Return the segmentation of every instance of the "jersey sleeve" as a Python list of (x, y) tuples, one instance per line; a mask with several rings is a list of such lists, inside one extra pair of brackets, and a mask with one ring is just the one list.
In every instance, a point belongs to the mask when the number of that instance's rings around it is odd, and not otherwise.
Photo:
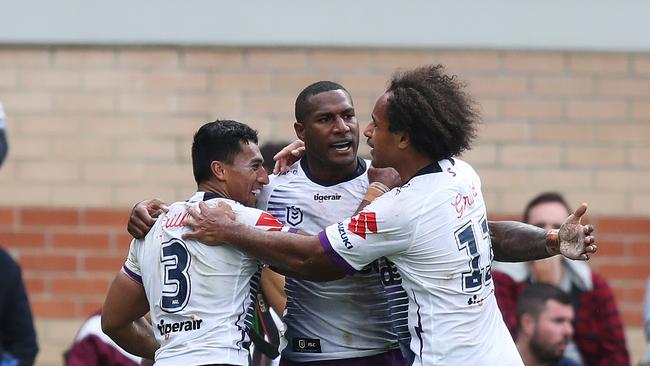
[(140, 265), (138, 259), (137, 251), (142, 245), (139, 240), (133, 239), (130, 245), (129, 252), (126, 260), (122, 268), (122, 270), (125, 274), (138, 283), (142, 284), (142, 277)]
[(267, 231), (279, 231), (295, 233), (298, 232), (296, 228), (285, 226), (277, 219), (272, 215), (259, 209), (242, 206), (234, 206), (233, 210), (236, 216), (236, 221), (255, 227), (257, 229)]
[(334, 262), (347, 274), (352, 274), (360, 270), (376, 259), (382, 257), (389, 257), (407, 249), (410, 245), (412, 236), (411, 223), (403, 209), (400, 211), (395, 197), (381, 197), (367, 207), (357, 215), (346, 220), (329, 226), (319, 234), (321, 244)]

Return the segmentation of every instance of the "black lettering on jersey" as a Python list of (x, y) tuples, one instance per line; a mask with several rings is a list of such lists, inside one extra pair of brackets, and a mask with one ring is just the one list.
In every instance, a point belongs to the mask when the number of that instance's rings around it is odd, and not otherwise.
[(292, 338), (292, 347), (294, 352), (309, 353), (321, 353), (320, 339), (300, 338)]
[(360, 271), (361, 274), (378, 273), (381, 281), (384, 286), (401, 285), (402, 280), (400, 275), (395, 264), (385, 257), (381, 257), (371, 263), (365, 267)]
[(351, 249), (354, 247), (353, 246), (348, 237), (344, 228), (343, 223), (338, 223), (338, 229), (340, 236), (340, 237), (344, 244), (347, 249)]
[(324, 201), (332, 201), (332, 200), (336, 201), (341, 199), (341, 195), (337, 193), (325, 195), (316, 193), (313, 197), (314, 201), (317, 201), (321, 203)]
[(162, 318), (157, 326), (161, 336), (165, 337), (167, 339), (171, 333), (178, 332), (196, 330), (201, 328), (202, 319), (194, 319), (186, 321), (177, 322), (171, 323), (166, 323)]

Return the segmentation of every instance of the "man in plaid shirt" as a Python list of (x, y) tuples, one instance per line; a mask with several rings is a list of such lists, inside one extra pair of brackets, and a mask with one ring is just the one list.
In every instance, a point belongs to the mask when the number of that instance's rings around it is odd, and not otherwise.
[[(517, 326), (516, 304), (520, 294), (526, 284), (537, 282), (553, 284), (570, 294), (575, 311), (574, 338), (566, 349), (565, 356), (588, 366), (621, 365), (630, 365), (630, 360), (626, 346), (622, 323), (613, 293), (604, 278), (590, 269), (586, 263), (568, 260), (558, 256), (526, 263), (493, 263), (493, 276), (497, 300), (505, 322), (514, 337)], [(548, 229), (560, 226), (570, 209), (562, 196), (556, 193), (543, 193), (535, 198), (528, 204), (524, 214), (524, 222)]]

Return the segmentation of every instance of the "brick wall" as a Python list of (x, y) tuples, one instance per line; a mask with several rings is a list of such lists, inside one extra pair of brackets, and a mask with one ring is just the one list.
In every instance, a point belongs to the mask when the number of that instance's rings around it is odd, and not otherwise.
[(96, 311), (102, 303), (111, 280), (124, 262), (131, 239), (124, 227), (130, 211), (122, 209), (102, 209), (0, 208), (0, 244), (16, 256), (23, 270), (23, 274), (33, 311), (37, 317), (60, 318), (86, 317)]
[(566, 194), (571, 202), (588, 201), (595, 215), (650, 216), (650, 97), (650, 54), (606, 53), (430, 50), (209, 48), (59, 47), (14, 48), (0, 47), (0, 98), (8, 114), (8, 132), (12, 142), (10, 155), (0, 174), (0, 206), (130, 207), (135, 200), (154, 195), (171, 200), (184, 199), (193, 189), (189, 159), (189, 146), (192, 133), (204, 122), (218, 117), (239, 119), (259, 129), (262, 141), (292, 139), (293, 99), (306, 84), (323, 78), (342, 82), (353, 94), (361, 125), (366, 125), (373, 103), (386, 85), (386, 81), (395, 68), (440, 62), (469, 82), (470, 90), (480, 104), (485, 123), (473, 150), (464, 155), (483, 176), (486, 198), (493, 213), (518, 213), (526, 199), (543, 189), (558, 189)]
[(291, 139), (293, 99), (306, 84), (325, 78), (343, 83), (353, 95), (361, 126), (365, 126), (372, 107), (394, 69), (441, 62), (468, 82), (470, 90), (480, 104), (484, 122), (474, 148), (463, 157), (474, 165), (482, 177), (484, 194), (493, 217), (514, 217), (530, 197), (542, 190), (560, 190), (574, 206), (581, 201), (589, 201), (591, 221), (598, 226), (601, 251), (591, 264), (606, 276), (615, 290), (627, 327), (640, 325), (643, 280), (650, 274), (650, 69), (650, 54), (610, 53), (431, 50), (213, 48), (170, 47), (150, 48), (126, 47), (0, 47), (0, 98), (8, 115), (10, 154), (0, 173), (0, 244), (9, 248), (21, 261), (34, 310), (39, 320), (83, 318), (99, 306), (109, 282), (125, 256), (129, 239), (123, 231), (129, 208), (140, 199), (156, 196), (172, 201), (186, 198), (194, 190), (190, 162), (190, 136), (204, 122), (218, 117), (242, 120), (259, 130), (262, 141)]

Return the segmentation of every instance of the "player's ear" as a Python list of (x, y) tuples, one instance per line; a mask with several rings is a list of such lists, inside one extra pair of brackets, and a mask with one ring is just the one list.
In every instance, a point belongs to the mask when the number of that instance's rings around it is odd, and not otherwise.
[(300, 140), (304, 141), (304, 125), (303, 123), (295, 122), (294, 124), (294, 128), (296, 135)]
[(226, 176), (227, 172), (226, 174), (225, 164), (224, 164), (220, 161), (213, 161), (211, 164), (211, 170), (214, 177), (221, 181), (225, 180)]
[(396, 133), (398, 137), (398, 148), (403, 150), (407, 148), (410, 144), (410, 137), (407, 132), (403, 131), (398, 131)]
[(520, 324), (521, 330), (524, 334), (532, 335), (534, 333), (535, 321), (535, 320), (531, 314), (525, 313), (521, 316)]

